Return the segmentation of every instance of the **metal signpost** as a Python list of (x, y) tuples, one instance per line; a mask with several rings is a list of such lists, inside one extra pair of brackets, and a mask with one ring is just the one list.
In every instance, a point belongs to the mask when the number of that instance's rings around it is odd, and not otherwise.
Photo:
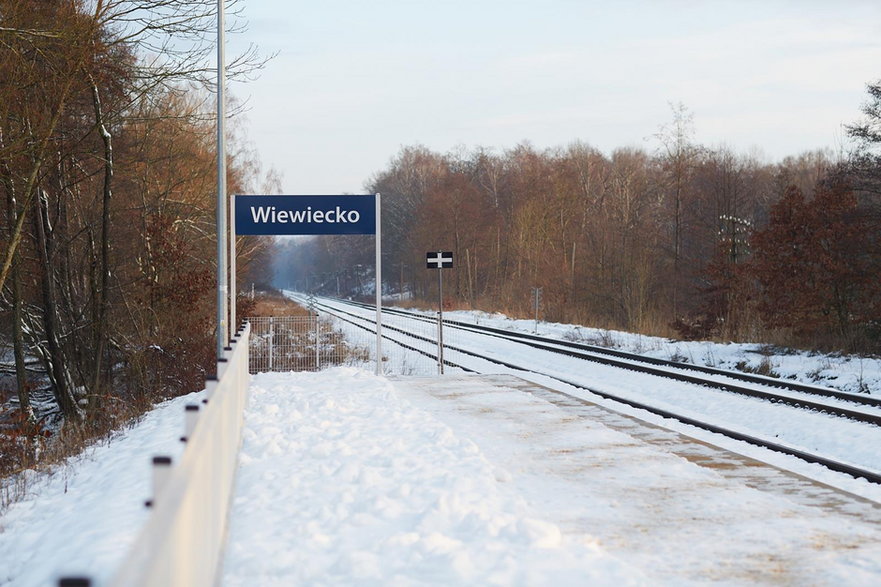
[(439, 301), (438, 320), (438, 333), (437, 337), (438, 351), (438, 371), (440, 375), (444, 375), (443, 342), (443, 318), (442, 309), (443, 305), (442, 284), (442, 269), (453, 267), (453, 252), (442, 252), (426, 252), (426, 264), (428, 269), (434, 269), (438, 270), (438, 296)]
[(541, 305), (542, 297), (542, 287), (535, 287), (531, 289), (533, 293), (534, 315), (535, 320), (534, 325), (534, 333), (537, 333), (538, 328), (538, 324), (539, 310)]
[(381, 197), (378, 193), (374, 195), (278, 196), (268, 195), (235, 195), (234, 218), (236, 235), (319, 235), (342, 234), (375, 234), (375, 248), (376, 328), (376, 375), (382, 374), (381, 313)]

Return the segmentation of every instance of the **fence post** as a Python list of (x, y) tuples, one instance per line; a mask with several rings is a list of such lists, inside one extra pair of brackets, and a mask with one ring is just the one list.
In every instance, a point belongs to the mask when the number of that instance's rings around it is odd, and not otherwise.
[(269, 373), (273, 371), (273, 340), (274, 336), (273, 327), (273, 317), (269, 317), (269, 350), (268, 369)]
[(152, 459), (152, 485), (153, 497), (144, 504), (148, 507), (153, 507), (156, 503), (157, 496), (161, 492), (170, 476), (172, 461), (171, 457), (165, 456), (154, 456)]
[(320, 323), (317, 312), (315, 318), (315, 359), (316, 371), (320, 370)]

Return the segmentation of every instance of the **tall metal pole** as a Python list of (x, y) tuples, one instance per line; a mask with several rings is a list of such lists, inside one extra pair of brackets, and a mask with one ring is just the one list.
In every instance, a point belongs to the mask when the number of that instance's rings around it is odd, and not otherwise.
[(381, 332), (382, 328), (381, 309), (382, 308), (381, 271), (381, 197), (380, 193), (375, 193), (375, 214), (376, 218), (375, 237), (375, 277), (376, 299), (376, 375), (382, 375), (382, 337)]
[(238, 328), (236, 312), (237, 293), (236, 254), (236, 230), (234, 200), (234, 194), (229, 194), (229, 216), (228, 220), (229, 228), (229, 283), (230, 287), (229, 296), (229, 313), (230, 317), (229, 328), (229, 337), (232, 338), (235, 334)]
[[(444, 375), (443, 338), (443, 314), (442, 279), (443, 268), (441, 264), (439, 264), (437, 269), (438, 275), (438, 288), (439, 298), (438, 321), (438, 335), (437, 339), (438, 349), (438, 371), (440, 375)], [(439, 260), (443, 255), (439, 251), (438, 256)]]
[(216, 125), (217, 129), (217, 189), (216, 212), (217, 254), (217, 359), (223, 358), (224, 349), (228, 346), (227, 305), (228, 281), (227, 276), (226, 173), (224, 125), (225, 113), (225, 65), (224, 0), (218, 0), (217, 5), (217, 121)]

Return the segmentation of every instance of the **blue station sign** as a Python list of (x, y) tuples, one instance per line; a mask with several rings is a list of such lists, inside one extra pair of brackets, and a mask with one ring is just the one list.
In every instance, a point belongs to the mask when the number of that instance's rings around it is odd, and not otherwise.
[(317, 196), (235, 195), (235, 233), (241, 235), (319, 235), (342, 234), (376, 234), (376, 195), (335, 195)]

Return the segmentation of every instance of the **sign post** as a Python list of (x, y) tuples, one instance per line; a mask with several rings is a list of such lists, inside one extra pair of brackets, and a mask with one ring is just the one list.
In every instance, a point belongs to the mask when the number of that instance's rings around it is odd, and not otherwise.
[(537, 333), (538, 325), (538, 321), (539, 309), (541, 304), (542, 298), (542, 287), (533, 287), (532, 290), (533, 294), (534, 312), (534, 316), (535, 320), (534, 325), (534, 333)]
[(325, 196), (305, 195), (301, 196), (235, 195), (234, 218), (236, 235), (300, 235), (375, 234), (376, 338), (376, 375), (382, 375), (381, 316), (381, 197), (379, 193), (371, 195), (329, 195)]
[(444, 375), (443, 342), (443, 315), (442, 310), (443, 306), (442, 283), (442, 269), (453, 267), (453, 252), (426, 252), (426, 264), (428, 269), (436, 269), (438, 272), (438, 297), (439, 301), (438, 318), (438, 332), (437, 336), (438, 352), (438, 374)]
[(381, 197), (378, 192), (375, 196), (375, 263), (376, 315), (376, 341), (375, 345), (376, 363), (376, 375), (382, 375), (382, 341), (381, 334), (382, 322), (381, 309), (382, 305), (381, 274)]

